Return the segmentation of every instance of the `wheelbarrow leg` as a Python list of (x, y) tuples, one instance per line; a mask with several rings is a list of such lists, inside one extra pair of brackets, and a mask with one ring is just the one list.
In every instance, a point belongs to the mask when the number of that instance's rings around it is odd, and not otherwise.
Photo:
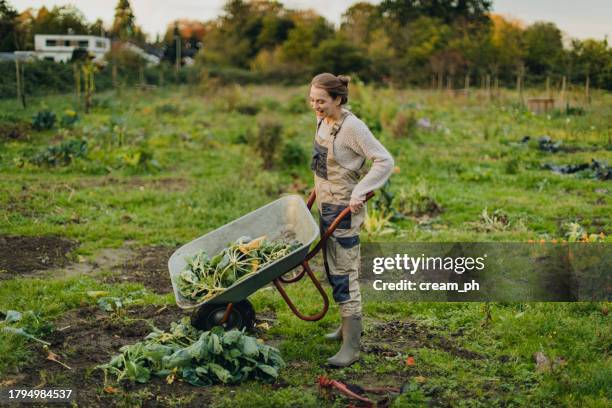
[(302, 263), (304, 270), (316, 287), (323, 300), (323, 309), (319, 313), (309, 316), (302, 314), (293, 303), (284, 289), (280, 280), (276, 278), (273, 282), (279, 292), (293, 313), (299, 318), (306, 321), (317, 321), (324, 317), (328, 310), (329, 306), (329, 300), (328, 296), (306, 261)]

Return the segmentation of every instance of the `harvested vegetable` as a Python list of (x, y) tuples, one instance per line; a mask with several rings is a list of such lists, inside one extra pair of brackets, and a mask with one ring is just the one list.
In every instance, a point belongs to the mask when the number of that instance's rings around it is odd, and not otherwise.
[(263, 268), (268, 264), (286, 256), (302, 245), (296, 241), (288, 243), (281, 240), (269, 241), (264, 236), (254, 239), (242, 237), (212, 257), (204, 251), (199, 252), (193, 257), (187, 260), (187, 268), (180, 273), (178, 285), (180, 294), (187, 299), (197, 302), (205, 301), (215, 296), (230, 286)]
[(276, 348), (258, 342), (256, 338), (247, 335), (239, 330), (224, 331), (223, 327), (216, 327), (210, 331), (200, 331), (189, 324), (189, 318), (184, 318), (179, 322), (173, 322), (169, 331), (163, 331), (156, 329), (146, 337), (144, 341), (132, 345), (122, 346), (120, 354), (112, 358), (110, 362), (97, 367), (105, 371), (105, 384), (109, 373), (116, 376), (117, 381), (128, 380), (144, 383), (150, 380), (152, 376), (163, 377), (169, 384), (178, 378), (198, 386), (203, 386), (219, 383), (235, 384), (251, 378), (266, 381), (273, 380), (278, 376), (278, 372), (285, 364)]

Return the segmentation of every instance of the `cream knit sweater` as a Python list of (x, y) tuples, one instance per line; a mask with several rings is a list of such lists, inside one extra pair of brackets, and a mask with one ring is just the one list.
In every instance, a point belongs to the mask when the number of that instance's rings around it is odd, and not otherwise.
[[(354, 188), (351, 197), (360, 200), (364, 200), (367, 193), (383, 186), (390, 176), (394, 167), (394, 161), (391, 155), (379, 141), (373, 135), (365, 123), (354, 115), (350, 114), (346, 118), (334, 142), (333, 151), (337, 161), (340, 165), (350, 170), (359, 171), (366, 159), (372, 160), (372, 167)], [(328, 126), (323, 119), (318, 131), (318, 136), (323, 139), (328, 138), (333, 124)], [(344, 108), (343, 111), (350, 112)]]

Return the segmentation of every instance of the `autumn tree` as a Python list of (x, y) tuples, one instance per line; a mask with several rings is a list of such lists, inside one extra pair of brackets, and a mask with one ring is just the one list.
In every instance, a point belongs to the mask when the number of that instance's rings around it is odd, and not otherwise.
[(145, 36), (141, 29), (136, 25), (134, 13), (130, 4), (129, 0), (119, 0), (115, 9), (115, 14), (112, 26), (110, 32), (113, 38), (124, 40), (133, 40), (141, 42), (145, 40)]

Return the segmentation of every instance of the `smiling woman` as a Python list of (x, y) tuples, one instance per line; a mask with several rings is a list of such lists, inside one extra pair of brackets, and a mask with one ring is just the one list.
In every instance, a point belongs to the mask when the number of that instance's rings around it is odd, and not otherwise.
[[(359, 360), (360, 339), (362, 330), (361, 317), (361, 295), (358, 280), (360, 260), (359, 232), (365, 217), (365, 197), (367, 193), (383, 186), (390, 175), (394, 164), (392, 157), (361, 120), (344, 107), (348, 100), (349, 77), (323, 73), (313, 78), (310, 91), (310, 103), (317, 116), (317, 130), (315, 136), (311, 168), (314, 173), (314, 180), (317, 203), (320, 215), (321, 231), (326, 230), (337, 216), (349, 206), (351, 211), (340, 223), (323, 250), (326, 272), (333, 289), (333, 297), (340, 307), (343, 324), (333, 333), (326, 335), (328, 339), (343, 340), (341, 351), (327, 361), (330, 365), (344, 367)], [(366, 159), (372, 160), (372, 167), (362, 179)]]

